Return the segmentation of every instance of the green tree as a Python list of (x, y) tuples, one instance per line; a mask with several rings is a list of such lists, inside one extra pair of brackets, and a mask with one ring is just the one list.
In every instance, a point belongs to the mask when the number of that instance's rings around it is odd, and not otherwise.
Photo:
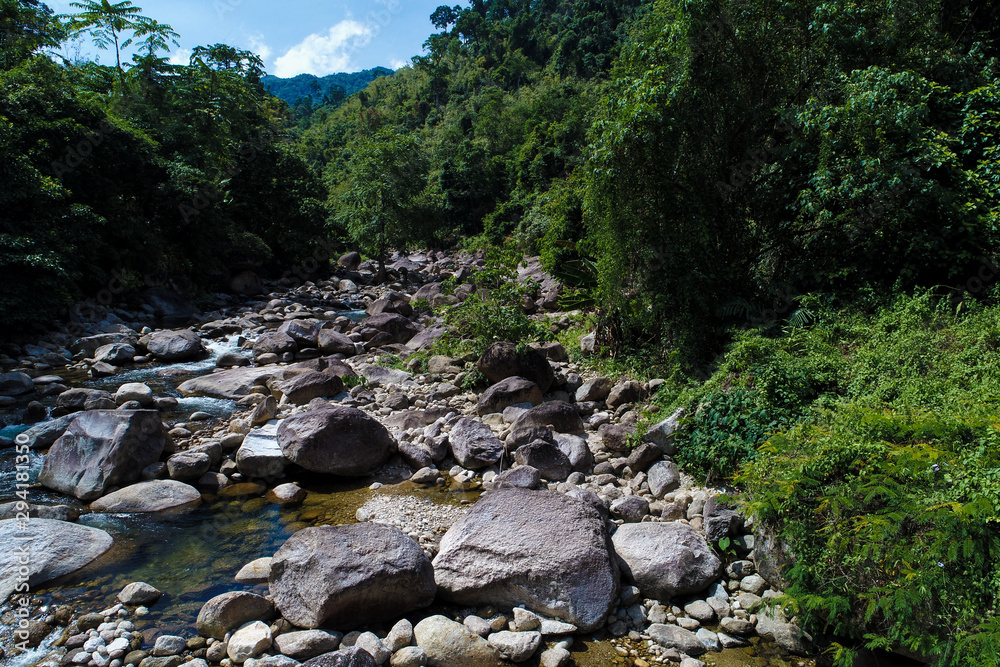
[(349, 175), (339, 199), (338, 219), (349, 231), (352, 238), (367, 253), (377, 258), (379, 265), (379, 280), (385, 278), (385, 259), (391, 248), (403, 249), (410, 243), (426, 239), (428, 235), (427, 222), (429, 217), (431, 198), (427, 184), (427, 163), (419, 142), (415, 137), (390, 130), (382, 130), (373, 136), (360, 139), (354, 145), (348, 168)]
[(36, 0), (0, 0), (0, 69), (9, 69), (42, 48), (58, 46), (64, 36), (64, 32), (60, 23), (54, 18), (50, 9)]
[(105, 50), (114, 45), (117, 69), (122, 70), (120, 50), (131, 45), (133, 37), (125, 35), (138, 29), (140, 22), (150, 20), (140, 15), (141, 9), (129, 0), (112, 3), (107, 0), (84, 0), (80, 2), (73, 2), (69, 5), (82, 11), (69, 16), (69, 29), (72, 36), (90, 32), (94, 43), (100, 50)]

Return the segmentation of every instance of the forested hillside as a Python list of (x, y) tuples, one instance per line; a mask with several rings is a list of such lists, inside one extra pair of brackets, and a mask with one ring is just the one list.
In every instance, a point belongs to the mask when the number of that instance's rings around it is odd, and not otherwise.
[(310, 74), (301, 74), (285, 79), (270, 75), (263, 75), (262, 81), (266, 89), (273, 95), (291, 104), (308, 99), (311, 112), (312, 105), (325, 104), (337, 105), (350, 96), (366, 87), (370, 82), (379, 77), (392, 75), (393, 71), (383, 66), (349, 73), (340, 72), (320, 77)]

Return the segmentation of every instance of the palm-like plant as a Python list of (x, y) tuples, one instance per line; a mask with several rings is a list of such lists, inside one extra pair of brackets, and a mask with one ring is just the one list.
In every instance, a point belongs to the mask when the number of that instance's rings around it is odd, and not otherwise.
[[(141, 9), (129, 0), (112, 3), (107, 0), (83, 0), (76, 2), (71, 2), (70, 6), (80, 10), (78, 13), (67, 16), (70, 33), (74, 35), (89, 33), (98, 49), (105, 50), (113, 45), (116, 53), (116, 66), (122, 71), (120, 50), (131, 45), (136, 33), (144, 23), (157, 23), (140, 15)], [(126, 37), (126, 33), (133, 34)]]

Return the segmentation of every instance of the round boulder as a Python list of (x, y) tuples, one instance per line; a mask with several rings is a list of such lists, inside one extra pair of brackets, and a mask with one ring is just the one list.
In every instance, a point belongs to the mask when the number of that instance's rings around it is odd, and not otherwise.
[(623, 573), (639, 587), (644, 595), (654, 599), (665, 600), (703, 590), (719, 576), (722, 563), (700, 533), (689, 525), (675, 522), (659, 523), (648, 522), (644, 523), (627, 523), (619, 527), (613, 537), (614, 547), (623, 565)]
[(242, 591), (226, 592), (212, 598), (202, 606), (196, 621), (196, 626), (200, 635), (222, 640), (229, 631), (255, 620), (268, 620), (275, 614), (274, 605), (262, 596)]
[(521, 403), (529, 403), (533, 406), (539, 405), (543, 399), (542, 392), (538, 385), (528, 379), (514, 376), (506, 378), (488, 388), (481, 396), (476, 407), (477, 414), (482, 415), (499, 412), (503, 412), (505, 408), (511, 405)]
[(435, 597), (434, 569), (420, 546), (398, 528), (368, 522), (350, 525), (310, 527), (294, 533), (275, 554), (271, 563), (269, 586), (271, 595), (282, 616), (295, 625), (304, 628), (316, 628), (326, 623), (339, 628), (349, 628), (397, 617), (409, 611), (429, 606)]
[(180, 330), (176, 331), (159, 331), (151, 334), (146, 345), (148, 352), (161, 361), (178, 361), (190, 359), (199, 356), (203, 351), (201, 339), (197, 334), (189, 330)]
[(561, 401), (549, 401), (530, 409), (517, 418), (512, 427), (512, 431), (528, 427), (549, 427), (554, 431), (561, 433), (579, 434), (584, 432), (585, 428), (579, 413), (569, 404)]
[(201, 501), (201, 495), (196, 488), (182, 482), (173, 480), (152, 480), (131, 485), (109, 494), (91, 503), (91, 509), (96, 512), (133, 513), (161, 511), (191, 506)]
[(346, 476), (367, 476), (376, 471), (387, 459), (392, 448), (393, 440), (387, 429), (379, 422), (360, 410), (344, 406), (333, 406), (298, 414), (282, 421), (277, 430), (278, 443), (285, 457), (309, 471)]
[(554, 380), (554, 372), (545, 357), (538, 352), (529, 348), (519, 352), (515, 344), (501, 341), (491, 344), (482, 355), (477, 363), (478, 368), (491, 382), (495, 383), (510, 377), (520, 377), (525, 378), (535, 383), (543, 393), (549, 390)]

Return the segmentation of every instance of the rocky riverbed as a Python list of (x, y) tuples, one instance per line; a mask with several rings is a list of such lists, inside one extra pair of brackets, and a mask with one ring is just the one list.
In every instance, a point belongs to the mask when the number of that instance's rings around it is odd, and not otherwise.
[[(637, 424), (659, 382), (618, 381), (589, 374), (556, 342), (525, 349), (499, 341), (478, 358), (429, 357), (424, 353), (446, 329), (413, 304), (449, 305), (471, 294), (482, 257), (428, 253), (396, 258), (389, 283), (375, 284), (373, 268), (352, 252), (329, 279), (297, 285), (274, 283), (261, 299), (217, 296), (218, 310), (200, 314), (174, 295), (154, 290), (143, 311), (81, 309), (71, 327), (28, 343), (1, 346), (0, 405), (8, 425), (0, 433), (0, 542), (28, 541), (35, 547), (28, 566), (32, 596), (20, 597), (16, 552), (0, 548), (1, 647), (9, 664), (167, 667), (242, 664), (251, 667), (362, 665), (418, 666), (660, 664), (811, 664), (811, 639), (772, 602), (781, 595), (778, 564), (754, 537), (752, 522), (725, 506), (714, 489), (698, 488), (670, 459), (681, 414), (669, 415), (637, 435)], [(536, 299), (523, 306), (555, 331), (569, 326), (573, 314), (558, 312), (559, 285), (530, 259), (521, 275), (538, 281)], [(490, 380), (487, 388), (463, 389), (473, 368)], [(143, 554), (134, 579), (114, 575)], [(194, 324), (162, 328), (163, 317)], [(460, 285), (449, 294), (440, 285), (447, 277)]]

